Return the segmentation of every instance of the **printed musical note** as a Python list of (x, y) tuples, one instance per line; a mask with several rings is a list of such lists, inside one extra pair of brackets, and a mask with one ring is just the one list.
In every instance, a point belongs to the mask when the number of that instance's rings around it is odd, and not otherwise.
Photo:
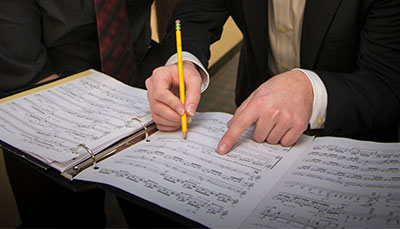
[[(93, 74), (88, 76), (19, 98), (0, 104), (0, 132), (3, 141), (11, 145), (17, 145), (21, 150), (37, 155), (50, 161), (65, 162), (78, 156), (73, 153), (78, 144), (84, 144), (96, 152), (113, 142), (120, 137), (124, 137), (133, 132), (134, 128), (127, 128), (126, 125), (134, 116), (147, 124), (152, 120), (145, 91), (129, 87), (109, 77), (99, 74)], [(142, 128), (138, 123), (137, 129)]]
[[(189, 128), (187, 139), (183, 140), (176, 132), (157, 132), (150, 136), (150, 143), (140, 142), (97, 164), (100, 170), (86, 170), (77, 175), (77, 179), (87, 179), (112, 185), (117, 184), (121, 188), (144, 199), (157, 200), (157, 204), (186, 216), (197, 219), (206, 225), (229, 227), (222, 223), (229, 222), (232, 228), (247, 217), (244, 212), (251, 212), (251, 206), (258, 203), (267, 192), (266, 183), (274, 183), (278, 181), (285, 163), (292, 163), (312, 138), (305, 138), (303, 145), (299, 144), (299, 148), (264, 144), (254, 144), (250, 129), (242, 136), (238, 144), (228, 155), (219, 155), (216, 151), (216, 145), (226, 130), (226, 123), (230, 116), (225, 113), (199, 113), (194, 116)], [(287, 160), (283, 160), (286, 156)]]
[(317, 228), (334, 227), (367, 228), (390, 227), (400, 227), (400, 180), (398, 159), (400, 154), (400, 148), (387, 145), (380, 145), (369, 143), (362, 143), (349, 140), (343, 140), (337, 145), (334, 138), (323, 138), (315, 140), (309, 150), (304, 152), (298, 163), (292, 166), (283, 178), (265, 198), (260, 206), (243, 226), (246, 227), (262, 226), (275, 227), (308, 227)]

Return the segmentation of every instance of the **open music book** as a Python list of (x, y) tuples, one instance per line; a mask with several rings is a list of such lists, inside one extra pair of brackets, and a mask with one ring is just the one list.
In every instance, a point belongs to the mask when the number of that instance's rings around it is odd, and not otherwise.
[(149, 126), (152, 122), (146, 91), (128, 86), (102, 73), (93, 70), (89, 70), (9, 97), (0, 100), (0, 140), (14, 147), (45, 164), (63, 172), (89, 159), (99, 158), (99, 153), (116, 142), (128, 136), (143, 130), (143, 126)]
[[(223, 156), (217, 154), (216, 149), (219, 140), (226, 131), (226, 124), (233, 115), (216, 112), (197, 113), (188, 127), (188, 135), (185, 141), (180, 131), (172, 132), (157, 131), (148, 138), (128, 147), (123, 145), (142, 133), (144, 128), (152, 123), (145, 91), (129, 87), (100, 73), (90, 70), (59, 83), (19, 97), (0, 101), (0, 140), (44, 161), (60, 170), (68, 178), (111, 185), (209, 227), (215, 228), (292, 227), (312, 227), (317, 228), (336, 227), (361, 227), (365, 228), (388, 227), (400, 227), (400, 143), (378, 143), (331, 137), (318, 137), (302, 136), (292, 148), (255, 142), (251, 138), (252, 132), (251, 127), (243, 134), (229, 153)], [(75, 153), (71, 153), (82, 143), (99, 155), (106, 155), (117, 151), (106, 146), (122, 138), (117, 145), (124, 149), (92, 166), (93, 160), (82, 147)], [(76, 131), (80, 127), (91, 128), (91, 132)], [(77, 161), (81, 157), (87, 158), (72, 166), (68, 163)], [(62, 115), (56, 115), (58, 110), (69, 111)], [(6, 136), (12, 133), (18, 140)], [(40, 124), (40, 128), (33, 128), (33, 124)], [(77, 107), (81, 108), (84, 113), (80, 114)], [(132, 120), (137, 117), (142, 123)], [(64, 140), (55, 144), (58, 138)], [(63, 154), (56, 158), (53, 154)], [(115, 135), (111, 126), (117, 130)], [(59, 149), (52, 154), (52, 149)], [(39, 137), (32, 138), (33, 133)], [(43, 112), (49, 115), (42, 117)], [(133, 137), (125, 137), (133, 133)], [(75, 105), (79, 100), (81, 105)]]
[(251, 128), (243, 134), (230, 152), (223, 156), (217, 154), (216, 149), (219, 140), (226, 130), (226, 124), (232, 116), (224, 113), (210, 112), (196, 114), (189, 126), (187, 139), (183, 140), (181, 132), (157, 132), (150, 136), (148, 141), (142, 141), (97, 164), (97, 169), (87, 169), (76, 176), (76, 179), (102, 183), (117, 187), (211, 228), (242, 228), (267, 227), (286, 228), (290, 227), (313, 228), (338, 228), (342, 227), (359, 228), (400, 227), (400, 143), (379, 143), (358, 141), (344, 138), (302, 136), (294, 146), (288, 147), (254, 142), (251, 138), (252, 132)]

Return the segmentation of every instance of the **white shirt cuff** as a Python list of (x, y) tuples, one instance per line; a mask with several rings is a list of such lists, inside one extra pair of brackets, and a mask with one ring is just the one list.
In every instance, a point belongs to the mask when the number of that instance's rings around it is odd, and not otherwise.
[(313, 102), (313, 108), (311, 117), (309, 122), (311, 130), (312, 129), (320, 129), (324, 127), (325, 120), (326, 120), (327, 98), (327, 91), (325, 86), (320, 78), (315, 72), (308, 70), (296, 68), (292, 70), (299, 70), (303, 72), (308, 78), (310, 81), (312, 85), (314, 97)]
[[(209, 74), (201, 63), (199, 59), (189, 52), (183, 51), (182, 54), (182, 60), (190, 61), (194, 63), (198, 68), (201, 76), (202, 77), (201, 92), (204, 92), (207, 88), (209, 84), (210, 80)], [(174, 64), (178, 62), (177, 54), (175, 54), (169, 58), (165, 65), (169, 65)]]

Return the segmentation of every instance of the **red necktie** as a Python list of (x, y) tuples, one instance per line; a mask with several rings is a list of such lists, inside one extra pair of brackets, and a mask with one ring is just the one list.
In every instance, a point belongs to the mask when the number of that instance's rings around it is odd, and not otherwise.
[(128, 84), (131, 84), (135, 81), (137, 73), (135, 60), (133, 50), (133, 45), (130, 38), (130, 32), (129, 23), (127, 15), (126, 4), (126, 0), (94, 0), (97, 24), (99, 45), (100, 52), (101, 68), (103, 72), (114, 77), (119, 80)]

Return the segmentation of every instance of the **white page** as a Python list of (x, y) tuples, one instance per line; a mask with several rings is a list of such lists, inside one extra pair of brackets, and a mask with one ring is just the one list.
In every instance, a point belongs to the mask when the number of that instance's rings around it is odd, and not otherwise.
[(387, 144), (357, 141), (348, 139), (323, 137), (325, 138), (316, 138), (312, 145), (299, 159), (282, 179), (267, 196), (247, 220), (243, 227), (247, 228), (258, 227), (264, 227), (286, 228), (290, 227), (315, 228), (400, 228), (400, 143)]
[(257, 143), (251, 140), (251, 129), (244, 133), (232, 151), (225, 156), (217, 155), (216, 148), (219, 140), (226, 131), (226, 123), (232, 117), (228, 114), (212, 112), (213, 113), (197, 113), (188, 129), (188, 138), (184, 140), (181, 132), (158, 132), (150, 136), (150, 142), (143, 141), (97, 164), (99, 169), (88, 168), (74, 178), (108, 184), (119, 188), (171, 210), (209, 227), (238, 227), (273, 185), (313, 139), (304, 135), (294, 147), (285, 147), (263, 143)]
[[(20, 98), (0, 104), (0, 139), (9, 144), (23, 151), (37, 155), (50, 161), (64, 162), (79, 156), (72, 153), (76, 148), (78, 144), (84, 144), (95, 153), (117, 140), (142, 128), (141, 124), (133, 121), (130, 126), (126, 127), (127, 123), (134, 117), (139, 119), (146, 123), (151, 122), (151, 116), (145, 90), (138, 89), (130, 87), (110, 77), (93, 70), (90, 75)], [(87, 153), (81, 149), (81, 153)]]

